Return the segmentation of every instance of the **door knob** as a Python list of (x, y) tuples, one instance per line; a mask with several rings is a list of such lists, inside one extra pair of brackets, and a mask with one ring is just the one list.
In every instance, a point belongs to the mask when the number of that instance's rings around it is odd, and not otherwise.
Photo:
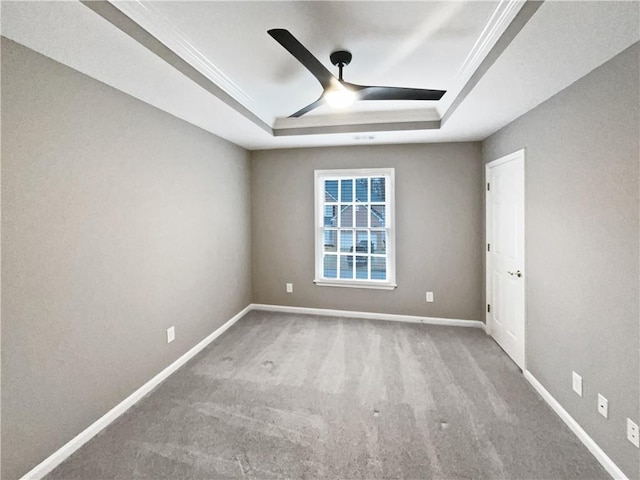
[(519, 270), (515, 271), (517, 272), (511, 272), (509, 271), (507, 272), (508, 274), (513, 276), (514, 275), (520, 278), (522, 276), (522, 272)]

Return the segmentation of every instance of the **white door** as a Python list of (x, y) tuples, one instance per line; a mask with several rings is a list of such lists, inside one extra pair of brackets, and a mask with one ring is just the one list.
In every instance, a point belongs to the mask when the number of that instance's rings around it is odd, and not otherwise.
[(525, 289), (524, 236), (524, 149), (485, 165), (486, 167), (487, 189), (486, 193), (487, 271), (487, 330), (520, 368), (524, 370), (525, 348)]

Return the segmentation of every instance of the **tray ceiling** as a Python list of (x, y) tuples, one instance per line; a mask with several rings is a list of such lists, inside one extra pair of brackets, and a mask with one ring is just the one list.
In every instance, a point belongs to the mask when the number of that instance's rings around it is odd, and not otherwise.
[[(485, 2), (337, 2), (267, 1), (199, 2), (195, 1), (57, 2), (2, 2), (2, 34), (144, 101), (248, 148), (259, 148), (351, 144), (356, 142), (389, 143), (464, 140), (479, 140), (536, 105), (640, 39), (637, 25), (639, 8), (637, 2), (555, 2), (535, 3), (512, 0)], [(344, 69), (344, 78), (352, 83), (439, 89), (448, 90), (440, 101), (381, 101), (357, 102), (345, 112), (323, 107), (297, 119), (286, 117), (316, 99), (323, 90), (313, 76), (266, 33), (270, 28), (286, 28), (333, 73), (337, 70), (329, 61), (329, 54), (336, 49), (348, 49), (353, 55), (352, 63)]]

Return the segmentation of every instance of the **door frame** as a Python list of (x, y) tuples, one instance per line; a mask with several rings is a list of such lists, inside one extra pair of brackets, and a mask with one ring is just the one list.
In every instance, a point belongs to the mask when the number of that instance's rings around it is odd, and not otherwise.
[(522, 158), (523, 168), (523, 208), (524, 212), (523, 219), (523, 235), (524, 239), (523, 252), (523, 260), (524, 274), (522, 278), (524, 283), (523, 288), (523, 306), (524, 310), (523, 315), (524, 321), (523, 336), (523, 373), (527, 367), (527, 306), (527, 296), (526, 281), (528, 269), (526, 263), (526, 247), (527, 243), (526, 230), (526, 149), (523, 148), (512, 153), (499, 158), (490, 162), (485, 165), (485, 243), (484, 247), (485, 257), (485, 329), (487, 334), (493, 337), (491, 317), (487, 307), (490, 303), (493, 291), (491, 277), (491, 258), (492, 256), (488, 250), (488, 245), (493, 243), (491, 232), (492, 223), (489, 208), (492, 193), (489, 187), (491, 169), (502, 164)]

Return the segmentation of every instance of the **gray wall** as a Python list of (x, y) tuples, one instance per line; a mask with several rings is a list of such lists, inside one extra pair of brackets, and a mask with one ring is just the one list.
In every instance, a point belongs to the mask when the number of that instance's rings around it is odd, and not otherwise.
[[(456, 144), (383, 146), (369, 146), (261, 151), (251, 153), (252, 189), (252, 207), (253, 301), (257, 303), (479, 320), (483, 319), (482, 268), (482, 166), (480, 145), (476, 143)], [(317, 286), (313, 284), (314, 274), (314, 170), (334, 168), (361, 168), (366, 167), (396, 167), (397, 290), (389, 291)], [(425, 303), (426, 290), (434, 291), (435, 303)], [(294, 294), (285, 293), (285, 282), (294, 283)]]
[[(483, 158), (487, 162), (526, 147), (526, 260), (527, 368), (564, 407), (630, 478), (639, 478), (640, 451), (625, 439), (625, 418), (640, 420), (639, 257), (639, 133), (640, 117), (639, 48), (637, 44), (490, 137), (483, 143)], [(584, 396), (580, 399), (571, 389), (571, 370), (583, 375)], [(608, 397), (610, 415), (607, 421), (596, 412), (597, 393)]]
[[(20, 477), (250, 303), (250, 169), (246, 151), (14, 43), (3, 38), (2, 42), (2, 479)], [(175, 324), (176, 340), (167, 346), (164, 331)]]

